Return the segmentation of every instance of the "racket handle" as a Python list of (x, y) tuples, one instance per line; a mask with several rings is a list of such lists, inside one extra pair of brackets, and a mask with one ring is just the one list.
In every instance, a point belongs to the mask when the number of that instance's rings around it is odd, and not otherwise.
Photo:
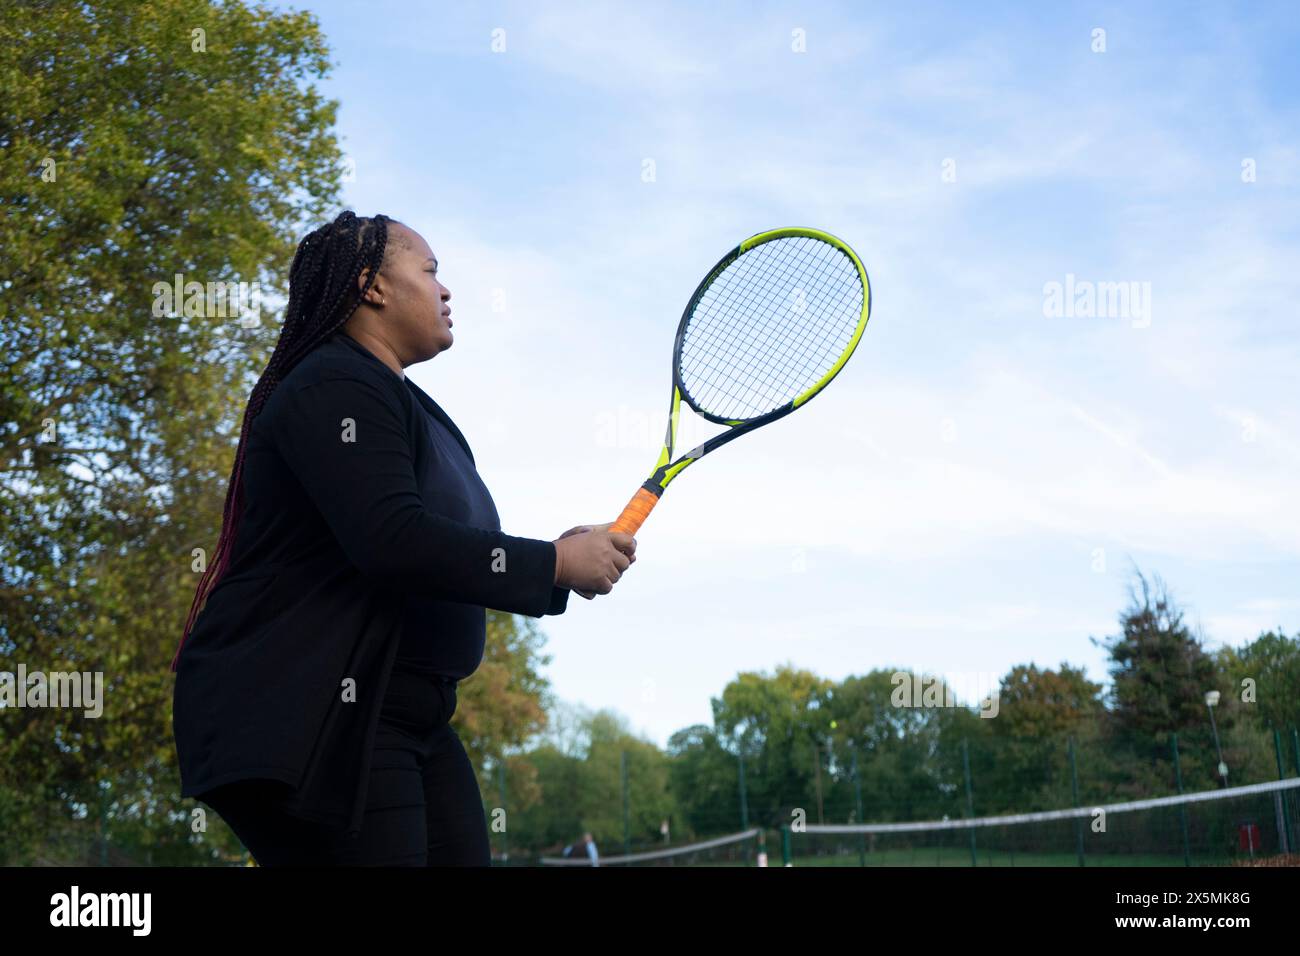
[(619, 517), (610, 528), (609, 531), (634, 535), (646, 519), (659, 500), (659, 497), (641, 486), (629, 502)]

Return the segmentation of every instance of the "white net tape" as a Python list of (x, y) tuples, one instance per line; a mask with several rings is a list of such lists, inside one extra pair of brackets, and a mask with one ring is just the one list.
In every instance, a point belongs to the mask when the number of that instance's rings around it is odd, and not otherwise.
[[(737, 833), (697, 843), (659, 850), (616, 856), (601, 856), (598, 862), (602, 866), (649, 862), (687, 855), (710, 849), (755, 839), (760, 832), (756, 827)], [(591, 861), (584, 855), (577, 858), (551, 857), (542, 858), (540, 862), (545, 865), (591, 866)]]
[(1094, 816), (1099, 810), (1109, 814), (1144, 810), (1250, 796), (1291, 789), (1300, 788), (1300, 777), (1263, 783), (1157, 798), (1031, 813), (933, 821), (878, 824), (808, 824), (800, 830), (792, 829), (792, 833), (852, 834), (913, 832), (999, 826), (1054, 821)]

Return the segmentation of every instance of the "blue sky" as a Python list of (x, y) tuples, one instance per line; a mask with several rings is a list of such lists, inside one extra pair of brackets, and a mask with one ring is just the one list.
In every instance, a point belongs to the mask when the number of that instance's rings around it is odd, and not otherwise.
[[(1021, 663), (1082, 666), (1104, 681), (1105, 653), (1087, 640), (1114, 633), (1133, 565), (1164, 577), (1210, 645), (1243, 643), (1269, 627), (1300, 632), (1300, 417), (1296, 401), (1300, 275), (1300, 99), (1294, 66), (1300, 20), (1292, 5), (776, 4), (286, 4), (318, 15), (338, 64), (324, 91), (341, 102), (338, 128), (355, 168), (344, 197), (360, 214), (387, 213), (415, 226), (433, 246), (455, 310), (454, 348), (408, 373), (450, 413), (468, 438), (509, 533), (551, 539), (573, 524), (612, 520), (654, 464), (667, 412), (672, 336), (684, 304), (709, 265), (746, 236), (782, 225), (817, 225), (853, 244), (873, 280), (873, 315), (856, 354), (828, 390), (796, 414), (727, 446), (676, 481), (638, 536), (638, 562), (610, 594), (543, 621), (554, 691), (573, 706), (615, 709), (661, 746), (676, 729), (711, 719), (710, 700), (739, 672), (792, 663), (831, 678), (900, 666), (977, 682)], [(1045, 287), (1072, 282), (1147, 284), (1147, 317), (1045, 315)]]

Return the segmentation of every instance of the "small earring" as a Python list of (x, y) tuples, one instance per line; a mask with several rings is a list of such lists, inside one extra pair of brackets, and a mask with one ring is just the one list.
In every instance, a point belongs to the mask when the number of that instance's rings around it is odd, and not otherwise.
[(381, 301), (380, 303), (381, 307), (385, 305), (385, 300), (384, 296), (381, 295)]

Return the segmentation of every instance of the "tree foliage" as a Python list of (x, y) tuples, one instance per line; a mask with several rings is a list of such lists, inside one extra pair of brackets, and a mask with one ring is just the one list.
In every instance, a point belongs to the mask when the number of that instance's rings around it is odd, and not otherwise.
[(136, 840), (139, 858), (161, 863), (193, 854), (187, 807), (179, 804), (170, 723), (171, 661), (197, 580), (195, 551), (214, 545), (245, 398), (278, 333), (266, 316), (256, 325), (209, 300), (176, 315), (159, 314), (157, 282), (248, 282), (267, 300), (282, 294), (288, 265), (303, 222), (320, 217), (336, 202), (341, 156), (332, 130), (335, 108), (311, 84), (329, 70), (324, 42), (311, 16), (193, 0), (17, 3), (0, 21), (0, 257), (0, 341), (6, 357), (0, 395), (0, 670), (102, 672), (104, 714), (95, 720), (69, 708), (23, 709), (5, 715), (0, 747), (0, 828), (18, 827), (24, 839), (0, 838), (0, 847), (31, 847), (84, 815), (118, 842)]

